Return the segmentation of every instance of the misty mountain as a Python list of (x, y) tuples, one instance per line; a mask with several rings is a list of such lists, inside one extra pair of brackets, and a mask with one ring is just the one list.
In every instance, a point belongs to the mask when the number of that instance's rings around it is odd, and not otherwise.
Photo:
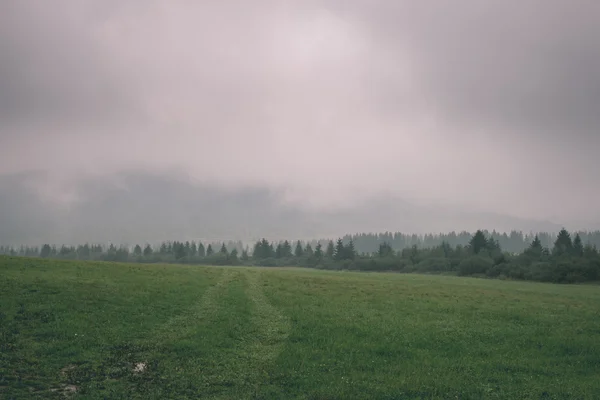
[(254, 240), (264, 236), (271, 239), (304, 239), (340, 236), (347, 233), (395, 231), (410, 233), (445, 232), (466, 230), (473, 231), (479, 228), (501, 231), (519, 230), (556, 232), (561, 227), (551, 222), (528, 220), (493, 213), (471, 212), (450, 207), (414, 204), (392, 197), (380, 197), (348, 209), (329, 211), (306, 209), (286, 203), (275, 192), (262, 188), (242, 188), (235, 190), (199, 184), (170, 176), (141, 173), (132, 173), (100, 178), (88, 178), (77, 181), (71, 188), (75, 196), (69, 201), (49, 199), (37, 189), (45, 179), (43, 175), (31, 173), (0, 177), (0, 243), (13, 245), (24, 244), (100, 242), (130, 243), (137, 242), (156, 242), (169, 239), (192, 240)]

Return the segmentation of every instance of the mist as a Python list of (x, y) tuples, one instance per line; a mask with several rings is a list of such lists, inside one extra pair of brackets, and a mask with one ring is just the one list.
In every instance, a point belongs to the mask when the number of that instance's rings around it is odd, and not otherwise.
[(600, 225), (599, 196), (600, 96), (600, 6), (592, 2), (532, 1), (517, 6), (498, 1), (459, 0), (446, 5), (430, 1), (219, 1), (65, 1), (6, 0), (0, 6), (0, 199), (0, 239), (11, 243), (56, 240), (163, 240), (169, 236), (215, 239), (267, 236), (314, 237), (370, 230), (433, 232), (480, 228), (506, 230), (598, 229)]

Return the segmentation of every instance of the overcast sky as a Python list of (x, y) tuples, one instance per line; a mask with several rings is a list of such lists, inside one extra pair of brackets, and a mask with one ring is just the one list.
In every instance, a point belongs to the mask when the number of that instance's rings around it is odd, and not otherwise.
[(155, 173), (176, 172), (194, 181), (232, 187), (267, 187), (282, 193), (282, 201), (308, 207), (335, 208), (390, 194), (412, 201), (461, 206), (529, 218), (547, 218), (556, 221), (600, 221), (600, 14), (600, 2), (592, 0), (488, 0), (304, 0), (300, 1), (82, 0), (1, 0), (0, 9), (0, 173), (4, 175), (39, 170), (50, 173), (39, 192), (58, 201), (75, 201), (74, 180), (132, 170)]

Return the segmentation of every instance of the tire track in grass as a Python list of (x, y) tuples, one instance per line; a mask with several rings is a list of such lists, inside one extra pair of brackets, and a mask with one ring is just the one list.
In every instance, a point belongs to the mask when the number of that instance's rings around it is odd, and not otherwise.
[(238, 275), (233, 271), (224, 269), (222, 275), (215, 285), (208, 287), (198, 302), (184, 312), (170, 319), (155, 331), (153, 337), (154, 340), (158, 339), (162, 342), (175, 340), (184, 336), (197, 325), (198, 319), (202, 319), (207, 320), (215, 317), (219, 309), (218, 299), (223, 291), (227, 288), (228, 284)]
[[(107, 348), (103, 358), (100, 362), (76, 367), (65, 372), (64, 383), (68, 384), (76, 383), (90, 394), (100, 387), (109, 392), (112, 390), (123, 391), (125, 396), (137, 396), (143, 393), (146, 398), (160, 398), (149, 393), (153, 392), (160, 393), (164, 384), (169, 381), (160, 381), (163, 377), (170, 379), (169, 375), (173, 373), (169, 366), (177, 366), (181, 360), (173, 357), (172, 345), (184, 341), (197, 330), (199, 325), (210, 325), (216, 320), (221, 309), (221, 298), (227, 296), (226, 292), (234, 280), (242, 277), (241, 272), (223, 269), (216, 283), (209, 286), (199, 298), (179, 314), (172, 317), (146, 334), (142, 338), (118, 344)], [(118, 385), (112, 389), (104, 388), (108, 385)]]
[(267, 300), (260, 283), (260, 271), (245, 271), (244, 274), (247, 280), (247, 287), (246, 294), (253, 304), (254, 308), (251, 318), (253, 329), (244, 347), (240, 349), (240, 357), (242, 362), (238, 364), (239, 374), (243, 375), (246, 388), (256, 395), (262, 385), (269, 383), (269, 370), (280, 353), (285, 342), (290, 334), (291, 326), (291, 321)]

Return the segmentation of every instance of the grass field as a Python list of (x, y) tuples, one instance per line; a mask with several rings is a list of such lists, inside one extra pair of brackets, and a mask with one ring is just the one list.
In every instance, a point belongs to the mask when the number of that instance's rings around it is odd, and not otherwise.
[(238, 268), (69, 262), (1, 257), (0, 262), (0, 399), (64, 398), (107, 399), (176, 399), (181, 398), (260, 399), (600, 399), (600, 287), (541, 284), (438, 276), (333, 272), (298, 269)]

